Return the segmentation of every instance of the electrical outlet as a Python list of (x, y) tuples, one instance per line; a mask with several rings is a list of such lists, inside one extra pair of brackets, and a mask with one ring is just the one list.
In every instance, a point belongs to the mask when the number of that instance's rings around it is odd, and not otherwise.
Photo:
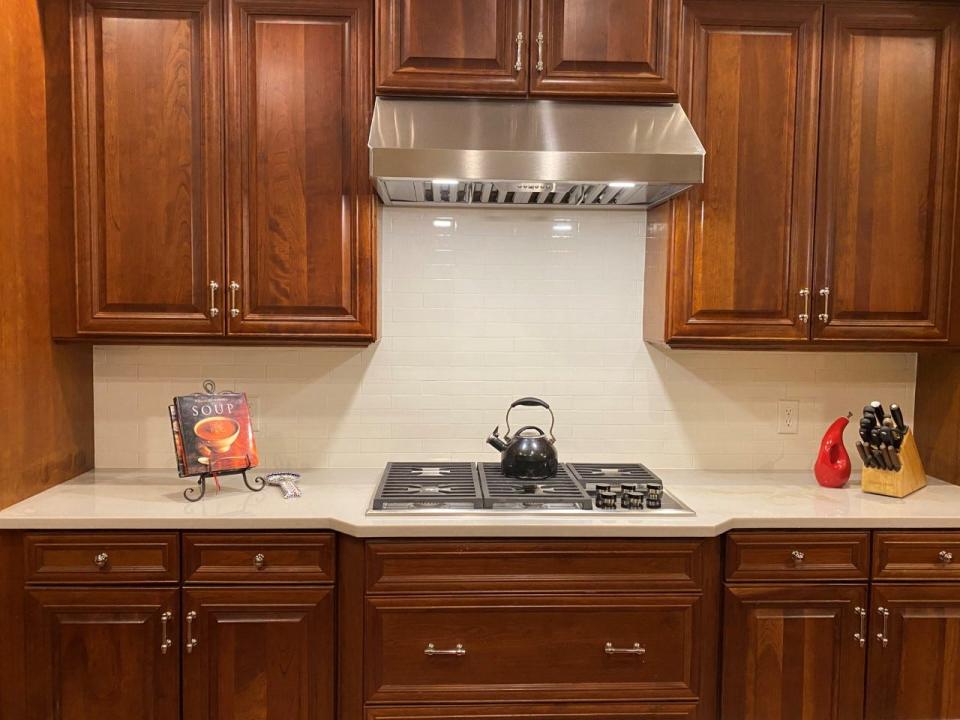
[(778, 434), (797, 434), (799, 431), (799, 402), (791, 400), (782, 400), (778, 402)]

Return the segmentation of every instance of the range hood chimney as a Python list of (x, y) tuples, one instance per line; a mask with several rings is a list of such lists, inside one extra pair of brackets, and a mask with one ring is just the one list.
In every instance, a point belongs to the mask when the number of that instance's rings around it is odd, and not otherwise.
[(535, 208), (547, 205), (571, 208), (630, 209), (652, 208), (704, 179), (704, 150), (680, 104), (636, 105), (553, 101), (458, 100), (377, 98), (369, 138), (371, 177), (382, 200), (388, 205), (460, 207), (486, 205)]

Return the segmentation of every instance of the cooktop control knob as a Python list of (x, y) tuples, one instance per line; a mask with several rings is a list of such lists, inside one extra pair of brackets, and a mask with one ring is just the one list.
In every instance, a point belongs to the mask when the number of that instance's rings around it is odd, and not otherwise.
[(625, 482), (620, 485), (621, 492), (636, 491), (639, 489), (637, 483), (630, 482), (628, 483)]
[(602, 491), (611, 491), (612, 487), (609, 483), (595, 483), (595, 491), (598, 493)]
[(646, 507), (649, 509), (660, 509), (662, 506), (662, 496), (663, 492), (662, 485), (656, 484), (647, 484), (646, 503)]
[(617, 505), (617, 494), (610, 490), (598, 490), (595, 496), (595, 504), (598, 509), (616, 509)]
[(643, 509), (644, 505), (644, 494), (636, 490), (625, 490), (621, 493), (621, 504), (622, 508), (632, 510)]

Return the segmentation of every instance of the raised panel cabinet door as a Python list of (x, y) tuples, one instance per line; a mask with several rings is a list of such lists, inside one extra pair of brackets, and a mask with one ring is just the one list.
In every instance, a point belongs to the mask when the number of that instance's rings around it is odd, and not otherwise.
[(729, 586), (725, 592), (724, 643), (722, 681), (722, 717), (726, 720), (856, 720), (863, 717), (864, 683), (866, 661), (867, 589), (864, 585)]
[(176, 588), (163, 589), (32, 589), (27, 591), (26, 625), (28, 634), (26, 653), (28, 708), (30, 720), (178, 720), (180, 716), (180, 644), (178, 635), (179, 593)]
[(218, 335), (223, 333), (223, 211), (220, 48), (221, 0), (159, 0), (145, 4), (114, 0), (73, 0), (75, 189), (76, 232), (77, 332), (82, 335)]
[(333, 589), (303, 588), (290, 589), (233, 587), (222, 589), (191, 589), (183, 591), (183, 719), (189, 720), (334, 720), (334, 610)]
[(530, 89), (533, 95), (583, 95), (620, 98), (670, 99), (676, 97), (680, 18), (680, 0), (533, 0), (530, 53), (531, 80)]
[(372, 97), (372, 3), (367, 0), (227, 0), (227, 181), (228, 253), (227, 274), (228, 334), (361, 342), (374, 340), (376, 307), (375, 221), (366, 142)]
[(960, 4), (868, 3), (826, 7), (823, 88), (816, 242), (816, 305), (813, 336), (823, 340), (866, 339), (913, 341), (942, 341), (947, 339), (956, 238), (956, 202), (958, 159), (958, 107), (960, 103)]
[(376, 84), (378, 93), (412, 93), (472, 95), (526, 95), (529, 73), (528, 0), (377, 0), (377, 41)]
[(681, 90), (688, 113), (706, 150), (704, 185), (694, 188), (675, 202), (670, 277), (667, 286), (666, 341), (672, 345), (767, 343), (798, 343), (809, 337), (804, 290), (809, 287), (813, 233), (822, 9), (817, 4), (760, 2), (738, 3), (692, 0), (683, 5), (684, 41), (681, 64)]
[(871, 632), (867, 694), (867, 720), (954, 720), (960, 717), (960, 585), (892, 586), (877, 584), (872, 590)]

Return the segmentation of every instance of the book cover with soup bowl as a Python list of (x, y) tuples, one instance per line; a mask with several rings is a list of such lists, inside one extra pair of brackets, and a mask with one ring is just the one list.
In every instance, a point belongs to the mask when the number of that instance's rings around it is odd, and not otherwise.
[(245, 393), (224, 392), (213, 394), (201, 393), (177, 397), (175, 401), (184, 455), (185, 475), (193, 475), (233, 471), (257, 466), (259, 460), (254, 439), (248, 403)]

